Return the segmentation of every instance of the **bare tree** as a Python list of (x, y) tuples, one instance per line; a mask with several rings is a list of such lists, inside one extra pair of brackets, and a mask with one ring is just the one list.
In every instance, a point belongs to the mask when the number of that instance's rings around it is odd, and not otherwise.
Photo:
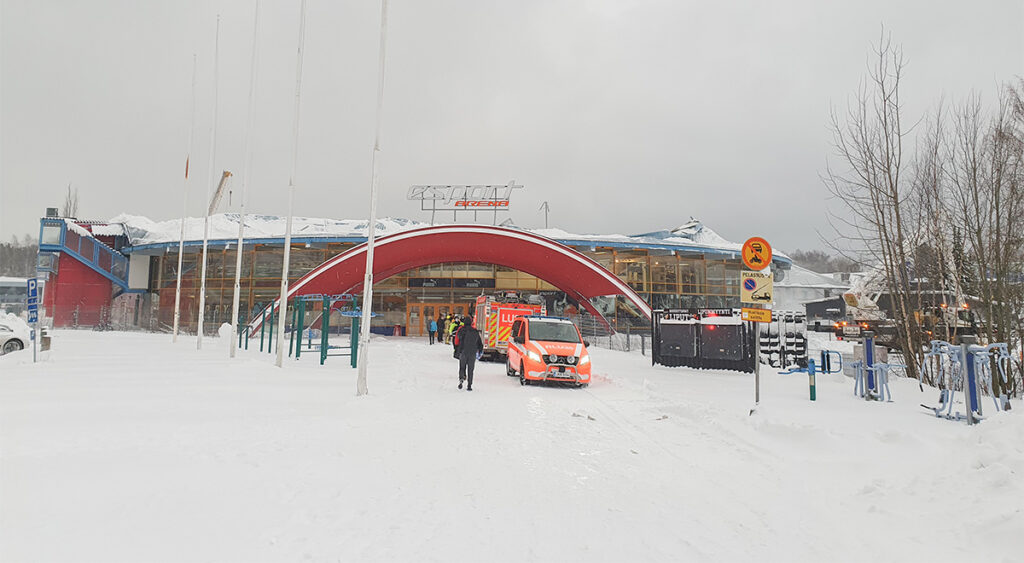
[(77, 217), (78, 213), (78, 192), (77, 187), (72, 194), (71, 184), (69, 183), (62, 211), (63, 211), (63, 217)]
[[(1024, 106), (1021, 102), (1023, 88), (1019, 85), (1005, 87), (1000, 94), (998, 106), (991, 118), (986, 115), (979, 97), (973, 95), (956, 109), (953, 121), (955, 133), (948, 150), (950, 191), (955, 210), (954, 217), (965, 238), (972, 259), (969, 266), (975, 269), (971, 274), (981, 298), (985, 320), (981, 336), (989, 342), (1017, 343), (1024, 335), (1021, 313), (1024, 302), (1021, 274), (1024, 270), (1024, 253), (1020, 250), (1024, 242), (1024, 117)], [(994, 381), (995, 391), (1000, 392), (1000, 381)]]
[(842, 237), (861, 247), (883, 269), (891, 301), (898, 339), (910, 377), (917, 377), (921, 347), (921, 334), (912, 300), (920, 294), (912, 292), (909, 268), (911, 251), (916, 247), (918, 232), (914, 224), (913, 185), (904, 178), (904, 141), (909, 133), (903, 127), (900, 99), (900, 83), (905, 61), (901, 50), (884, 30), (870, 60), (867, 76), (841, 121), (834, 111), (832, 117), (833, 144), (837, 156), (847, 170), (840, 173), (829, 167), (824, 179), (832, 195), (841, 203), (843, 211), (833, 215), (834, 222)]

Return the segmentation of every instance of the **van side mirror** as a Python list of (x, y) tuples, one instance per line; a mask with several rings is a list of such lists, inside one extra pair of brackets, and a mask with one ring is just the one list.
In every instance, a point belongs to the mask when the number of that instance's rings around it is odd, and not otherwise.
[(516, 336), (514, 339), (514, 341), (518, 343), (523, 344), (525, 343), (525, 338), (522, 336)]
[(589, 341), (585, 340), (584, 339), (583, 344), (585, 348), (589, 348), (591, 344)]

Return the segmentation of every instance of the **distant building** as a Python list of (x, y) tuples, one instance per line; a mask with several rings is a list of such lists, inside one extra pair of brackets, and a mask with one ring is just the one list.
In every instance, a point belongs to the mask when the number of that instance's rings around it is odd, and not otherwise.
[(27, 278), (0, 276), (0, 312), (7, 312), (19, 314), (27, 308)]
[(804, 311), (807, 303), (834, 297), (841, 297), (843, 292), (847, 291), (850, 287), (849, 283), (838, 280), (836, 276), (831, 274), (820, 274), (794, 264), (787, 275), (782, 281), (776, 282), (774, 290), (775, 308), (781, 310)]

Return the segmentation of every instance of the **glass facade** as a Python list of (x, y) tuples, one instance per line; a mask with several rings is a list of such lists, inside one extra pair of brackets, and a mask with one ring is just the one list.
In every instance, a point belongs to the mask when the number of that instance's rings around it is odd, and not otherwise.
[[(417, 334), (423, 318), (459, 308), (465, 312), (478, 295), (510, 290), (546, 296), (549, 314), (562, 314), (566, 308), (575, 307), (557, 288), (537, 277), (505, 267), (488, 264), (459, 262), (438, 264), (412, 269), (375, 283), (373, 326), (400, 326), (405, 333)], [(653, 307), (738, 307), (741, 262), (696, 254), (686, 254), (663, 250), (575, 247), (578, 251), (605, 267), (626, 283)], [(269, 244), (244, 247), (240, 288), (242, 316), (246, 322), (279, 295), (283, 246)], [(220, 323), (230, 321), (236, 253), (230, 250), (210, 249), (207, 269), (206, 324), (214, 330)], [(153, 259), (149, 288), (158, 295), (160, 324), (172, 326), (177, 267), (177, 246)], [(199, 249), (187, 248), (183, 258), (182, 275), (182, 324), (195, 329), (202, 261)], [(293, 245), (290, 255), (290, 280), (291, 284), (328, 259), (354, 247), (354, 243), (323, 243), (315, 246)], [(594, 305), (614, 323), (627, 322), (626, 317), (635, 315), (620, 297), (594, 299)]]

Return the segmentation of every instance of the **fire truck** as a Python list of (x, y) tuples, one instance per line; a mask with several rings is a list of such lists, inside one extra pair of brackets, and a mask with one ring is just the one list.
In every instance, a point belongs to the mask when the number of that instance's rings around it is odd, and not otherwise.
[(473, 327), (480, 331), (484, 347), (483, 354), (490, 359), (503, 361), (507, 353), (508, 341), (510, 337), (512, 325), (515, 319), (524, 315), (546, 315), (546, 306), (539, 296), (534, 296), (538, 301), (527, 299), (514, 292), (507, 292), (496, 295), (482, 295), (477, 297), (475, 310)]

